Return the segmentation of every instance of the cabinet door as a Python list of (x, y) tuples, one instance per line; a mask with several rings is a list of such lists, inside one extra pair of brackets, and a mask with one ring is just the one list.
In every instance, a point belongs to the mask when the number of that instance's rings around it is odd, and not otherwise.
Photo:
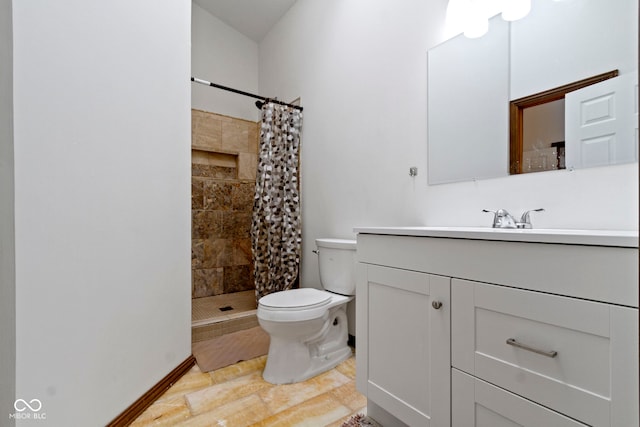
[(451, 376), (452, 386), (452, 427), (537, 427), (541, 426), (550, 427), (586, 427), (586, 425), (557, 413), (492, 385), (453, 368)]
[(358, 333), (359, 346), (356, 353), (360, 378), (358, 382), (360, 390), (371, 400), (401, 421), (411, 426), (450, 426), (450, 278), (405, 270), (371, 265), (363, 265), (357, 291)]

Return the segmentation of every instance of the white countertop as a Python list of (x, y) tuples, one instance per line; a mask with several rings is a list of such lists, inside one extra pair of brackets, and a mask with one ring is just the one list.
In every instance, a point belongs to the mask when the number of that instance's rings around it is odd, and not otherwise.
[(638, 231), (614, 230), (585, 230), (563, 229), (496, 229), (488, 227), (436, 227), (416, 226), (414, 227), (354, 227), (354, 233), (428, 237), (455, 238), (466, 239), (545, 243), (584, 245), (625, 247), (638, 248)]

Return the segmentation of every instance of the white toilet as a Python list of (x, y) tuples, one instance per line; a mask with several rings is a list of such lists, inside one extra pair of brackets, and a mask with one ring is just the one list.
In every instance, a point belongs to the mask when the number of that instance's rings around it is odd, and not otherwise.
[(266, 381), (275, 384), (283, 384), (300, 382), (333, 368), (351, 356), (351, 348), (347, 345), (348, 337), (346, 306), (355, 296), (355, 262), (356, 240), (316, 239), (321, 284), (325, 290), (310, 288), (294, 289), (272, 293), (261, 298), (258, 303), (257, 315), (260, 326), (270, 335), (270, 345), (263, 377)]

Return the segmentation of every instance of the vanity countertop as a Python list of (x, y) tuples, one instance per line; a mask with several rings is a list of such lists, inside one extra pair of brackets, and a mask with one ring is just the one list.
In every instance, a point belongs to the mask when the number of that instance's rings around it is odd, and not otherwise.
[(589, 230), (567, 229), (501, 229), (486, 227), (441, 227), (412, 226), (408, 227), (354, 227), (354, 233), (426, 237), (454, 238), (467, 239), (524, 242), (603, 246), (638, 248), (638, 231), (616, 230)]

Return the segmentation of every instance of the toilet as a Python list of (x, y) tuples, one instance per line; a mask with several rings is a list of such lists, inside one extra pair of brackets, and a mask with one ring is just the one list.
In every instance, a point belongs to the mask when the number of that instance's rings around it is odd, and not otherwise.
[(347, 343), (348, 339), (347, 303), (353, 300), (355, 293), (355, 263), (356, 241), (339, 239), (316, 239), (320, 280), (324, 290), (309, 288), (292, 289), (273, 293), (259, 299), (257, 311), (257, 317), (260, 325), (270, 336), (270, 344), (265, 368), (263, 374), (264, 381), (274, 384), (284, 384), (300, 382), (333, 368), (351, 356), (352, 352)]

